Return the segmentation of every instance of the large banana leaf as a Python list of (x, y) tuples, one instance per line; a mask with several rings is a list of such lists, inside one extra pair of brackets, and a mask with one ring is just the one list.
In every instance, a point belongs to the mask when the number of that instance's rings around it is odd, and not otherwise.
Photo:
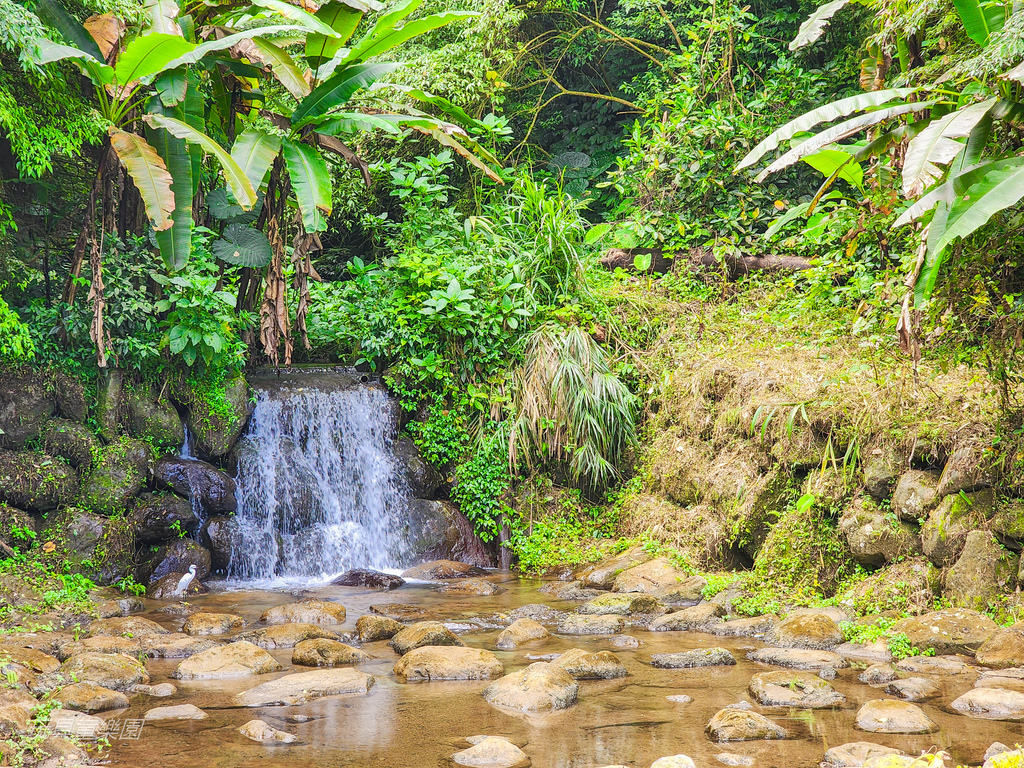
[(834, 0), (817, 8), (815, 12), (802, 23), (794, 40), (789, 43), (789, 50), (795, 51), (819, 39), (824, 32), (832, 16), (848, 4), (852, 0)]
[(917, 88), (898, 88), (860, 94), (821, 106), (796, 118), (772, 133), (751, 150), (735, 168), (734, 173), (753, 165), (769, 152), (775, 149), (799, 133), (804, 132), (824, 122), (830, 122), (858, 111), (882, 105), (897, 99), (904, 99), (916, 92)]
[(267, 35), (296, 32), (304, 30), (301, 26), (291, 25), (273, 25), (231, 34), (219, 39), (207, 41), (169, 62), (166, 68), (173, 68), (197, 63), (210, 53), (228, 49), (243, 41)]
[(281, 144), (280, 137), (263, 131), (257, 128), (250, 127), (237, 137), (231, 151), (232, 156), (251, 183), (254, 189), (259, 189), (270, 167), (280, 150)]
[[(201, 75), (196, 71), (188, 70), (188, 86), (183, 106), (184, 119), (187, 124), (198, 131), (205, 133), (205, 100), (201, 87)], [(192, 196), (198, 194), (201, 177), (202, 161), (202, 149), (197, 145), (189, 146), (192, 169)]]
[(936, 245), (946, 227), (950, 211), (950, 203), (943, 200), (938, 202), (933, 218), (929, 226), (926, 247), (925, 259), (914, 287), (915, 306), (919, 306), (930, 297), (936, 283), (946, 253), (945, 248), (937, 248)]
[(188, 82), (187, 73), (182, 69), (166, 70), (156, 77), (153, 83), (162, 104), (166, 107), (172, 107), (181, 103), (185, 98), (187, 92)]
[(375, 115), (358, 112), (342, 112), (340, 113), (333, 113), (330, 119), (320, 122), (317, 127), (317, 133), (334, 136), (353, 133), (368, 132), (378, 129), (393, 135), (401, 134), (401, 129), (396, 121), (388, 118), (403, 117), (392, 115)]
[(266, 63), (270, 65), (274, 76), (289, 92), (295, 99), (300, 101), (311, 92), (308, 84), (292, 58), (286, 51), (271, 42), (255, 37), (252, 42)]
[(467, 11), (451, 11), (443, 13), (429, 15), (406, 23), (400, 29), (392, 30), (386, 34), (362, 40), (351, 50), (345, 58), (345, 63), (350, 63), (367, 60), (384, 53), (421, 34), (444, 26), (458, 20), (479, 17), (479, 13)]
[(101, 87), (114, 81), (114, 69), (83, 50), (69, 46), (55, 43), (45, 39), (36, 40), (33, 50), (29, 52), (30, 57), (34, 63), (41, 66), (58, 61), (71, 59), (86, 73), (97, 87)]
[(934, 246), (937, 251), (945, 248), (958, 238), (965, 238), (987, 223), (992, 216), (1018, 203), (1024, 196), (1024, 156), (1014, 158), (998, 169), (988, 172), (953, 203), (946, 226)]
[(326, 164), (323, 158), (317, 150), (307, 145), (285, 139), (282, 143), (282, 152), (302, 217), (304, 227), (308, 233), (325, 230), (325, 221), (320, 214), (331, 215), (331, 183)]
[(985, 1), (979, 0), (954, 0), (954, 5), (968, 35), (974, 42), (983, 47), (987, 45), (992, 34), (1003, 28), (1006, 16), (1006, 3), (992, 0)]
[[(192, 161), (185, 141), (172, 135), (168, 131), (147, 126), (147, 139), (163, 160), (172, 178), (171, 189), (175, 203), (172, 218), (173, 224), (169, 229), (156, 231), (156, 238), (161, 256), (169, 269), (180, 270), (186, 265), (191, 251), (192, 209), (193, 196)], [(172, 117), (183, 117), (183, 108), (168, 109), (157, 100), (151, 100), (149, 108), (151, 112)]]
[(273, 12), (300, 25), (308, 31), (324, 35), (331, 38), (339, 37), (337, 33), (329, 26), (315, 16), (298, 7), (281, 0), (252, 0), (252, 4)]
[(988, 114), (996, 102), (994, 98), (955, 111), (934, 120), (909, 143), (904, 160), (903, 173), (903, 193), (908, 198), (915, 198), (943, 174), (942, 166), (948, 165), (965, 149), (964, 144), (956, 140), (968, 137), (981, 120)]
[(173, 180), (164, 162), (153, 148), (139, 136), (110, 126), (108, 130), (111, 146), (131, 177), (140, 194), (151, 222), (157, 231), (165, 230), (171, 227), (173, 223), (171, 217), (175, 207), (175, 199), (171, 187)]
[[(422, 90), (418, 88), (390, 83), (381, 83), (371, 86), (371, 90), (393, 89), (405, 94), (418, 101), (432, 105), (448, 116), (456, 120), (461, 126), (476, 126), (482, 129), (487, 129), (484, 124), (472, 117), (461, 108), (444, 98)], [(416, 113), (419, 115), (436, 119), (423, 113)]]
[(347, 67), (336, 73), (310, 93), (296, 108), (291, 118), (294, 128), (313, 122), (327, 114), (330, 110), (344, 105), (355, 92), (372, 84), (381, 77), (402, 65), (392, 63), (381, 63), (377, 64), (358, 64)]
[(316, 17), (328, 25), (339, 35), (335, 38), (315, 33), (308, 34), (305, 43), (305, 56), (311, 67), (315, 70), (334, 57), (355, 31), (363, 15), (363, 11), (342, 2), (328, 2), (316, 13)]
[(196, 48), (194, 44), (187, 42), (180, 36), (156, 32), (133, 39), (125, 48), (116, 64), (114, 71), (118, 83), (123, 86), (136, 80), (156, 74), (168, 67), (171, 62)]
[(487, 151), (468, 136), (461, 136), (457, 139), (452, 135), (440, 128), (428, 128), (420, 127), (413, 125), (413, 129), (433, 138), (437, 142), (454, 150), (481, 171), (493, 181), (499, 184), (504, 184), (503, 179), (492, 169), (480, 159), (481, 155), (496, 163), (498, 162)]
[(243, 171), (227, 152), (209, 136), (180, 120), (162, 115), (145, 115), (144, 120), (152, 127), (165, 129), (175, 136), (191, 144), (200, 146), (204, 150), (215, 157), (222, 168), (228, 185), (240, 206), (244, 209), (251, 209), (257, 202), (255, 190)]
[(146, 33), (156, 33), (183, 36), (182, 30), (178, 22), (178, 18), (180, 11), (179, 6), (176, 0), (145, 0), (143, 9), (150, 23)]
[(805, 156), (815, 152), (822, 148), (860, 132), (866, 128), (896, 117), (927, 109), (934, 105), (935, 101), (897, 105), (861, 115), (843, 122), (808, 139), (790, 150), (770, 165), (756, 177), (756, 181), (761, 182), (770, 175), (795, 163)]
[(941, 201), (950, 203), (967, 193), (968, 189), (980, 181), (989, 173), (1017, 164), (1017, 158), (982, 162), (959, 171), (951, 170), (949, 178), (942, 184), (928, 192), (907, 209), (892, 225), (894, 229), (904, 226), (916, 220), (932, 209)]
[(58, 0), (39, 0), (34, 9), (37, 16), (46, 24), (57, 30), (63, 38), (81, 51), (102, 62), (106, 60), (96, 42), (80, 22), (67, 12)]

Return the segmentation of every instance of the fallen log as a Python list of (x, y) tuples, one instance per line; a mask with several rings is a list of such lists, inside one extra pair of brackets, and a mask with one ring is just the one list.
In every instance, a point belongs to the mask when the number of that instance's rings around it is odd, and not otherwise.
[(758, 271), (779, 272), (791, 272), (805, 270), (812, 266), (808, 260), (800, 257), (769, 254), (753, 256), (741, 255), (725, 255), (719, 260), (709, 249), (699, 248), (692, 249), (689, 254), (672, 256), (666, 254), (660, 249), (622, 249), (614, 248), (605, 252), (600, 261), (603, 266), (610, 270), (620, 268), (633, 272), (641, 272), (636, 268), (635, 257), (639, 255), (651, 255), (650, 266), (644, 273), (651, 274), (661, 274), (685, 266), (694, 271), (720, 271), (724, 268), (730, 280)]

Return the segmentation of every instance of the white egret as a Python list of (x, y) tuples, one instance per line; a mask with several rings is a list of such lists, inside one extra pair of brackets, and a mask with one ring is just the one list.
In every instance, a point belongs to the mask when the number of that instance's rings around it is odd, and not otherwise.
[(188, 573), (182, 576), (178, 583), (175, 591), (175, 595), (181, 595), (183, 598), (187, 589), (195, 577), (196, 573), (196, 564), (190, 565)]

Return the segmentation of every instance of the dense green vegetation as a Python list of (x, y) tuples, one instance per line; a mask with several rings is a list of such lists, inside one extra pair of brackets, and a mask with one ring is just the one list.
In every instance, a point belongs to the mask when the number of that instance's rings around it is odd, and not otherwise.
[[(1020, 375), (1024, 88), (1024, 12), (1007, 0), (754, 4), (626, 0), (594, 8), (569, 0), (517, 5), (506, 0), (290, 3), (280, 0), (180, 4), (174, 0), (0, 0), (0, 353), (5, 361), (59, 368), (89, 380), (111, 365), (160, 387), (182, 375), (215, 404), (221, 384), (241, 367), (329, 361), (380, 373), (415, 418), (407, 427), (425, 455), (455, 477), (452, 494), (484, 540), (506, 540), (527, 570), (596, 559), (611, 552), (621, 512), (640, 491), (637, 444), (653, 438), (650, 405), (672, 389), (674, 332), (684, 326), (728, 334), (732, 310), (790, 330), (791, 337), (843, 338), (861, 349), (858, 365), (878, 369), (920, 362), (983, 367), (1000, 390), (1001, 409), (992, 449), (1016, 444), (1021, 426), (1016, 391)], [(804, 268), (760, 276), (756, 268), (782, 255)], [(614, 272), (598, 262), (609, 248), (625, 253)], [(767, 433), (770, 417), (761, 412), (751, 431)], [(812, 421), (795, 403), (788, 416)]]

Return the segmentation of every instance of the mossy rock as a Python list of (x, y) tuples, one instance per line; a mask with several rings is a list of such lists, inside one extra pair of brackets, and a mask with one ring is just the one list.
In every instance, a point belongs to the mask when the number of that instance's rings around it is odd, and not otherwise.
[(77, 422), (85, 422), (88, 415), (88, 405), (85, 393), (85, 386), (81, 380), (62, 371), (58, 371), (53, 378), (53, 388), (58, 414), (66, 419)]
[(938, 567), (949, 567), (959, 558), (966, 542), (968, 534), (984, 526), (987, 521), (994, 516), (996, 507), (996, 497), (992, 488), (970, 494), (958, 493), (944, 498), (930, 511), (921, 531), (924, 554)]
[(48, 453), (65, 458), (73, 467), (86, 468), (90, 467), (94, 456), (100, 446), (100, 442), (96, 437), (85, 425), (78, 422), (66, 419), (52, 419), (46, 423), (43, 435), (44, 447)]
[(194, 437), (196, 450), (204, 458), (218, 459), (227, 455), (241, 434), (252, 412), (253, 406), (249, 386), (243, 375), (239, 374), (224, 382), (223, 387), (212, 387), (207, 391), (199, 390), (183, 379), (174, 386), (173, 396), (188, 412), (186, 423), (189, 430)]
[(751, 483), (738, 491), (736, 502), (728, 514), (728, 522), (733, 542), (750, 558), (754, 559), (766, 540), (772, 527), (787, 505), (792, 495), (791, 476), (780, 467), (776, 466), (766, 473), (753, 478)]
[(900, 611), (919, 612), (931, 608), (941, 588), (941, 572), (923, 557), (915, 557), (891, 564), (873, 573), (850, 587), (839, 596), (839, 604), (853, 608), (859, 614), (876, 614), (888, 611)]
[(26, 368), (8, 368), (0, 372), (0, 446), (13, 449), (21, 448), (27, 442), (40, 434), (45, 423), (53, 414), (55, 407), (55, 401), (49, 390), (48, 383), (43, 373), (36, 369)]
[(17, 550), (24, 550), (29, 548), (33, 542), (32, 534), (37, 532), (37, 519), (28, 513), (9, 505), (0, 503), (0, 541)]
[(152, 544), (183, 536), (196, 530), (200, 524), (200, 519), (190, 502), (173, 494), (161, 493), (143, 493), (136, 499), (131, 515), (131, 519), (137, 541), (141, 544)]
[(920, 536), (913, 526), (900, 520), (893, 512), (885, 513), (869, 498), (857, 497), (846, 507), (839, 521), (839, 529), (845, 538), (853, 559), (865, 566), (878, 567), (904, 556), (916, 556), (922, 553)]
[(31, 452), (17, 452), (0, 449), (0, 500), (20, 509), (37, 512), (45, 512), (71, 502), (78, 493), (79, 479), (73, 468), (62, 458)]
[(1020, 557), (1000, 546), (990, 532), (974, 530), (966, 536), (963, 550), (956, 562), (945, 575), (945, 596), (955, 605), (982, 611), (999, 596), (1013, 591), (1016, 586)]
[(87, 509), (107, 515), (112, 515), (125, 509), (145, 484), (153, 458), (152, 450), (146, 443), (130, 438), (119, 438), (100, 451), (92, 471), (83, 484), (82, 491), (82, 503)]
[(989, 528), (992, 532), (1004, 540), (1024, 542), (1024, 500), (1015, 499), (1010, 501), (999, 504), (997, 512), (991, 520)]
[(124, 393), (125, 377), (123, 371), (116, 369), (105, 369), (101, 374), (98, 381), (97, 399), (95, 413), (100, 435), (107, 443), (111, 442), (121, 434), (124, 415)]
[(129, 574), (134, 566), (135, 541), (130, 521), (126, 518), (107, 518), (76, 507), (69, 507), (58, 512), (47, 514), (44, 526), (37, 540), (52, 543), (55, 549), (46, 556), (54, 566), (67, 571), (81, 573), (100, 584), (110, 584)]
[(166, 397), (160, 398), (156, 397), (148, 385), (140, 384), (129, 388), (126, 399), (129, 432), (132, 436), (150, 441), (156, 448), (177, 449), (183, 444), (185, 437), (184, 425), (173, 404)]
[(864, 493), (876, 502), (880, 502), (889, 497), (898, 479), (901, 469), (908, 465), (908, 457), (888, 447), (873, 448), (863, 460), (861, 467), (861, 477)]
[(667, 434), (657, 441), (650, 451), (653, 457), (648, 473), (649, 485), (653, 491), (682, 506), (687, 506), (699, 503), (705, 495), (704, 482), (714, 456), (710, 448), (706, 443), (694, 439), (677, 437), (673, 434)]

